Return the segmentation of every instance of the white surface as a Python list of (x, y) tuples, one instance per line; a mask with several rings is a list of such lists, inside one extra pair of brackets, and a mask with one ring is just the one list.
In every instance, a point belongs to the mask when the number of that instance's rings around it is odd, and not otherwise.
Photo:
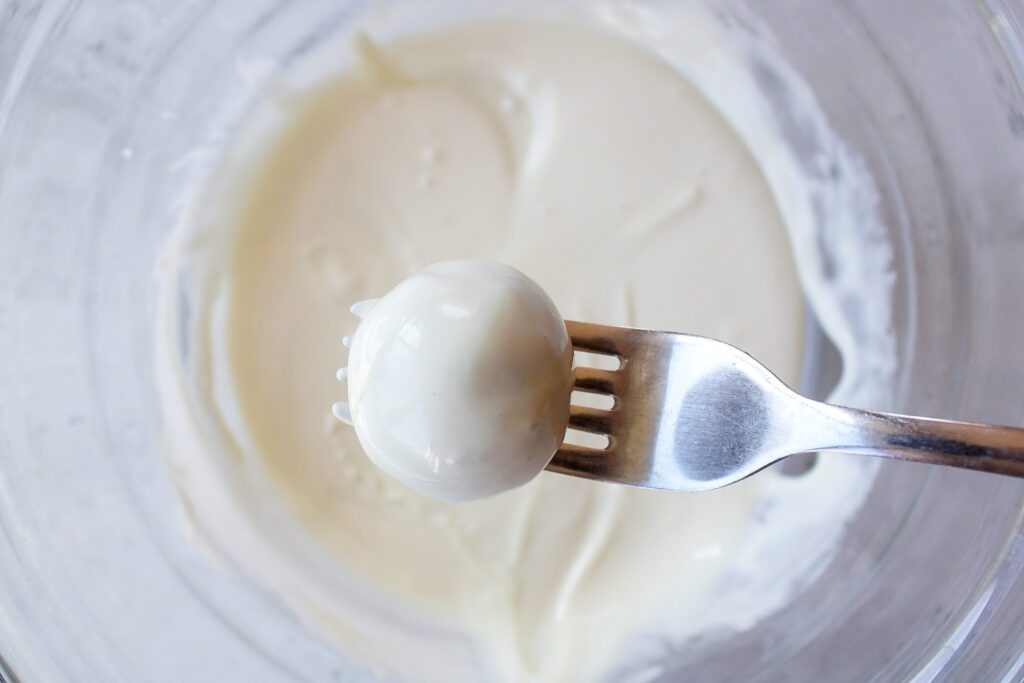
[[(735, 487), (695, 497), (610, 487), (547, 474), (521, 489), (478, 503), (451, 505), (419, 497), (373, 467), (350, 432), (327, 413), (340, 391), (333, 379), (348, 302), (374, 296), (429, 262), (458, 257), (498, 257), (536, 278), (568, 318), (687, 331), (721, 338), (749, 351), (790, 382), (797, 380), (803, 306), (788, 243), (769, 187), (749, 153), (703, 97), (664, 63), (624, 43), (583, 29), (511, 22), (440, 32), (377, 49), (367, 41), (353, 70), (275, 108), (278, 130), (260, 152), (226, 160), (222, 184), (169, 257), (166, 320), (179, 316), (173, 292), (182, 275), (200, 306), (195, 365), (180, 369), (169, 355), (161, 374), (173, 439), (170, 457), (193, 524), (208, 546), (281, 595), (329, 639), (416, 680), (478, 680), (483, 669), (504, 680), (590, 680), (717, 628), (742, 629), (784, 604), (794, 589), (815, 575), (870, 482), (872, 464), (834, 457), (796, 481), (768, 472)], [(795, 244), (812, 303), (854, 368), (862, 355), (844, 344), (842, 307), (831, 308), (856, 278), (883, 262), (869, 255), (839, 270), (846, 279), (821, 283), (802, 202), (820, 191), (771, 139), (768, 122), (740, 117), (737, 126), (771, 176)], [(688, 29), (701, 37), (672, 56), (707, 89), (721, 66), (734, 69), (719, 102), (743, 105), (732, 113), (758, 112), (742, 60), (733, 60), (710, 24), (691, 22)], [(858, 197), (823, 192), (838, 221), (871, 214)], [(643, 23), (607, 15), (598, 18), (664, 51), (656, 36), (643, 36)], [(809, 99), (808, 128), (827, 134)], [(835, 163), (848, 163), (837, 145)]]

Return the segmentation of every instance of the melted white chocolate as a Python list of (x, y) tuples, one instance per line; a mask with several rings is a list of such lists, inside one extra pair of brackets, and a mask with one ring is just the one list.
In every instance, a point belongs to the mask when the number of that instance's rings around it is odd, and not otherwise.
[[(554, 24), (504, 21), (446, 29), (378, 47), (364, 40), (355, 66), (280, 107), (280, 125), (266, 151), (245, 163), (225, 162), (221, 175), (230, 180), (195, 230), (173, 250), (167, 271), (161, 375), (175, 481), (205, 542), (259, 582), (277, 591), (324, 636), (355, 654), (417, 680), (481, 680), (482, 671), (507, 681), (589, 681), (652, 650), (637, 643), (675, 643), (708, 627), (742, 628), (780, 605), (861, 499), (866, 471), (837, 457), (796, 481), (769, 471), (728, 489), (693, 496), (629, 489), (545, 473), (526, 486), (481, 502), (451, 504), (424, 498), (375, 468), (350, 429), (330, 417), (330, 405), (344, 396), (333, 371), (345, 362), (340, 340), (356, 328), (347, 305), (379, 294), (432, 261), (488, 257), (512, 264), (540, 283), (568, 319), (703, 333), (746, 349), (790, 383), (798, 379), (804, 306), (789, 242), (765, 177), (728, 124), (688, 82), (652, 54), (595, 31)], [(181, 297), (191, 301), (188, 350), (173, 344)], [(776, 553), (793, 540), (808, 544), (805, 554)]]

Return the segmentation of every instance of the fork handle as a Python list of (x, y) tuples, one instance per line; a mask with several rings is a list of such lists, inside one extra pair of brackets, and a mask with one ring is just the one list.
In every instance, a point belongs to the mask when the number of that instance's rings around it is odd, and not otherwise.
[(831, 433), (835, 442), (817, 450), (826, 450), (858, 453), (896, 459), (944, 465), (1024, 478), (1024, 429), (1019, 428), (943, 420), (860, 410), (831, 405), (820, 404), (832, 419), (841, 423), (843, 427)]

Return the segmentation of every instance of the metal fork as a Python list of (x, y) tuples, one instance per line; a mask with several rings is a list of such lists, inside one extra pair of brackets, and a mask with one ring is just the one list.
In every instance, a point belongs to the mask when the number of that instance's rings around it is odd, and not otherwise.
[(569, 425), (576, 429), (608, 436), (606, 449), (564, 444), (546, 469), (586, 478), (643, 487), (680, 491), (704, 491), (735, 483), (788, 456), (808, 452), (837, 451), (943, 465), (1024, 477), (1024, 429), (923, 418), (859, 410), (818, 402), (800, 396), (749, 355), (725, 343), (699, 336), (567, 321), (567, 326), (575, 350), (618, 357), (619, 369), (575, 368), (575, 389), (614, 397), (611, 409), (571, 406)]

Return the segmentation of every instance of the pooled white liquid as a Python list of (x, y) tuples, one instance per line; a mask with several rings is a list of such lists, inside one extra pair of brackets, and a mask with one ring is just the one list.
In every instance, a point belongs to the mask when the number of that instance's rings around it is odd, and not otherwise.
[[(773, 138), (770, 121), (746, 79), (747, 62), (732, 57), (710, 24), (686, 20), (674, 34), (663, 16), (648, 37), (644, 14), (621, 21), (622, 33), (653, 47), (648, 51), (590, 27), (512, 20), (445, 28), (379, 46), (367, 41), (347, 71), (275, 106), (265, 143), (224, 161), (217, 184), (169, 254), (165, 278), (160, 372), (172, 469), (197, 537), (248, 576), (277, 593), (323, 637), (357, 658), (414, 681), (556, 681), (621, 680), (622, 671), (643, 669), (695, 637), (749, 628), (791, 600), (822, 566), (871, 483), (873, 462), (830, 456), (800, 479), (768, 470), (736, 486), (696, 496), (630, 489), (546, 473), (522, 488), (480, 502), (449, 504), (419, 496), (375, 468), (353, 433), (328, 413), (340, 390), (332, 375), (341, 358), (339, 340), (355, 327), (345, 310), (352, 301), (372, 298), (429, 263), (456, 258), (495, 258), (524, 270), (548, 292), (566, 318), (689, 332), (720, 338), (753, 354), (790, 384), (798, 382), (805, 310), (787, 227), (811, 304), (844, 355), (843, 397), (855, 404), (870, 392), (886, 317), (846, 314), (861, 295), (883, 302), (872, 268), (886, 265), (865, 247), (862, 260), (834, 265), (827, 278), (816, 254), (812, 199), (840, 226), (854, 217), (865, 236), (871, 211), (843, 187), (819, 187)], [(653, 52), (670, 57), (712, 96), (715, 83), (732, 88), (717, 101), (750, 146), (687, 80)], [(856, 188), (856, 168), (833, 143), (827, 160)], [(599, 20), (619, 31), (619, 14), (599, 12)], [(828, 134), (810, 109), (807, 131)]]
[(447, 500), (474, 500), (527, 484), (543, 470), (561, 444), (567, 425), (572, 380), (572, 350), (564, 321), (548, 295), (518, 270), (493, 261), (467, 259), (434, 264), (402, 281), (380, 299), (354, 308), (362, 319), (353, 338), (345, 374), (349, 400), (335, 405), (335, 415), (352, 423), (363, 449), (379, 468), (426, 496)]

